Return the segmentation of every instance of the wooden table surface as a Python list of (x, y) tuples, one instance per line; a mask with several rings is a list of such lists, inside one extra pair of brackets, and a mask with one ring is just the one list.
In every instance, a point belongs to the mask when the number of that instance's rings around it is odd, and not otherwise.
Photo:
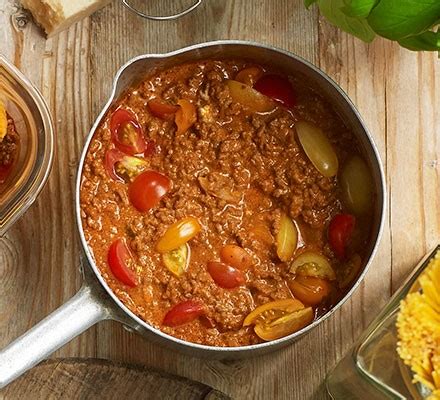
[(367, 45), (335, 29), (319, 16), (316, 10), (306, 11), (301, 0), (206, 0), (199, 10), (177, 22), (160, 22), (144, 21), (128, 12), (118, 1), (54, 38), (46, 40), (39, 29), (16, 8), (12, 0), (0, 0), (0, 51), (13, 61), (41, 90), (49, 105), (56, 124), (56, 156), (50, 179), (35, 204), (0, 241), (0, 347), (3, 347), (72, 296), (81, 285), (81, 278), (77, 268), (80, 248), (74, 217), (74, 183), (77, 163), (85, 136), (110, 93), (112, 78), (119, 66), (132, 57), (142, 53), (163, 52), (204, 41), (228, 38), (254, 40), (292, 51), (320, 67), (345, 89), (362, 114), (379, 148), (385, 168), (389, 193), (386, 225), (379, 250), (363, 284), (340, 310), (301, 340), (277, 353), (250, 360), (226, 362), (193, 359), (153, 345), (114, 322), (105, 322), (88, 330), (56, 353), (58, 357), (96, 357), (140, 363), (204, 382), (236, 398), (265, 399), (327, 399), (323, 386), (325, 375), (333, 367), (425, 252), (439, 241), (440, 225), (440, 196), (438, 155), (440, 151), (440, 62), (435, 54), (410, 52), (383, 40)]

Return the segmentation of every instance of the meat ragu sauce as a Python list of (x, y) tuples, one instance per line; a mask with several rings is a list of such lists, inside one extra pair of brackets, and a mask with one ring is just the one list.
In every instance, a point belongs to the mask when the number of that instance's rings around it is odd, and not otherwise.
[(2, 102), (0, 100), (0, 184), (4, 183), (10, 174), (15, 161), (17, 159), (19, 148), (19, 136), (16, 130), (13, 119), (8, 115)]
[(366, 244), (370, 234), (369, 218), (374, 200), (370, 175), (353, 136), (326, 100), (301, 77), (278, 75), (265, 67), (238, 60), (208, 60), (181, 65), (154, 74), (125, 96), (108, 114), (92, 139), (84, 165), (81, 192), (81, 210), (85, 236), (102, 275), (114, 292), (130, 310), (154, 327), (183, 340), (214, 346), (243, 346), (283, 337), (307, 325), (337, 302), (361, 270)]

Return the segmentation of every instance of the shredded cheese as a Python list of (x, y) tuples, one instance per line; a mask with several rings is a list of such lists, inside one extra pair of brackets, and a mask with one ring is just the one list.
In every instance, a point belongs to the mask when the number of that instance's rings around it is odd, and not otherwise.
[(419, 279), (421, 291), (408, 294), (401, 303), (397, 321), (397, 325), (399, 341), (397, 350), (404, 363), (410, 367), (414, 374), (414, 383), (420, 382), (432, 391), (429, 400), (440, 400), (440, 252), (437, 253)]

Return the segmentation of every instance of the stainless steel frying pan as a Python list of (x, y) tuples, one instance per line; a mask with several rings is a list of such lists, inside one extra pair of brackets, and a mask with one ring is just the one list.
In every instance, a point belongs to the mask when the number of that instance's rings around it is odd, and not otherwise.
[[(325, 74), (309, 63), (291, 53), (261, 44), (231, 40), (199, 44), (166, 54), (153, 54), (136, 57), (124, 65), (116, 75), (113, 90), (109, 100), (95, 122), (87, 138), (78, 167), (75, 203), (78, 229), (85, 256), (81, 262), (84, 279), (83, 286), (73, 298), (0, 352), (0, 387), (4, 386), (47, 357), (53, 352), (97, 322), (107, 319), (117, 320), (133, 330), (151, 340), (179, 350), (194, 356), (207, 356), (218, 359), (235, 359), (258, 355), (278, 349), (290, 343), (311, 330), (331, 315), (350, 297), (365, 275), (375, 252), (382, 229), (385, 211), (385, 180), (378, 152), (372, 139), (354, 106), (344, 92)], [(124, 92), (154, 70), (165, 68), (191, 60), (226, 57), (247, 58), (262, 64), (270, 65), (292, 75), (302, 75), (320, 89), (321, 93), (332, 102), (337, 111), (352, 130), (361, 145), (365, 159), (367, 160), (372, 172), (377, 196), (372, 224), (373, 228), (370, 241), (367, 247), (368, 261), (364, 269), (345, 297), (330, 311), (308, 326), (289, 336), (270, 342), (240, 347), (214, 347), (186, 342), (166, 334), (152, 327), (131, 312), (114, 294), (100, 274), (85, 240), (80, 213), (80, 187), (82, 170), (87, 150), (94, 133), (108, 110)]]

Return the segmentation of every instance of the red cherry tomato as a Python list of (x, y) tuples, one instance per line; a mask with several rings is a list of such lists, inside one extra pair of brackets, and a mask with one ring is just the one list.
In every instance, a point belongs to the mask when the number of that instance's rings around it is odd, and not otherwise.
[(218, 285), (223, 288), (230, 289), (237, 287), (245, 283), (245, 277), (242, 271), (239, 270), (221, 262), (216, 262), (208, 262), (207, 267), (208, 272), (216, 283)]
[(173, 327), (185, 324), (190, 322), (194, 320), (200, 316), (204, 314), (204, 306), (200, 302), (193, 300), (189, 300), (183, 302), (176, 305), (168, 311), (163, 320), (163, 325)]
[(171, 182), (169, 178), (155, 171), (150, 170), (142, 173), (136, 177), (134, 181), (130, 185), (128, 191), (129, 198), (134, 207), (138, 209), (139, 211), (144, 212), (149, 210), (157, 205), (165, 194), (171, 189)]
[(151, 113), (155, 116), (162, 119), (170, 121), (174, 121), (175, 113), (179, 110), (179, 106), (169, 104), (159, 99), (154, 99), (149, 101), (148, 101), (147, 105)]
[(155, 142), (153, 141), (148, 141), (150, 142), (146, 143), (146, 147), (144, 152), (144, 156), (147, 157), (154, 155), (157, 152), (158, 148)]
[(274, 100), (279, 102), (285, 106), (289, 108), (293, 108), (296, 103), (296, 96), (293, 87), (288, 79), (279, 75), (271, 74), (262, 76), (255, 84), (253, 88), (266, 96)]
[(8, 177), (12, 169), (13, 162), (9, 164), (0, 166), (0, 184), (4, 183)]
[(112, 139), (118, 149), (127, 154), (131, 155), (142, 154), (145, 150), (146, 144), (144, 139), (142, 130), (135, 116), (127, 110), (119, 108), (113, 114), (110, 121), (110, 130), (112, 135)]
[(129, 249), (124, 239), (120, 238), (114, 241), (110, 247), (108, 253), (108, 262), (110, 269), (115, 277), (120, 281), (125, 284), (129, 286), (133, 287), (137, 286), (137, 282), (135, 273), (130, 269), (127, 264), (133, 263), (133, 258)]
[(334, 252), (339, 259), (344, 259), (346, 247), (352, 235), (355, 225), (355, 216), (348, 214), (337, 214), (331, 221), (329, 225), (328, 233), (329, 243)]
[(126, 155), (117, 149), (111, 149), (106, 151), (105, 158), (105, 168), (109, 176), (113, 179), (117, 181), (123, 182), (132, 180), (143, 171), (148, 167), (148, 162), (144, 159), (138, 157), (130, 156)]

